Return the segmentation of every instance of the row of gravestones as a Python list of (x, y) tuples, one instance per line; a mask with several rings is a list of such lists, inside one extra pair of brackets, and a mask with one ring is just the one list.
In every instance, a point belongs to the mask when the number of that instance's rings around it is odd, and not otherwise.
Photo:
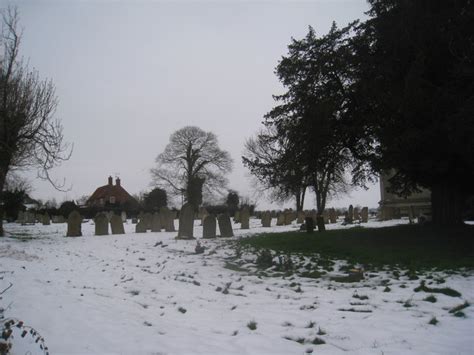
[[(182, 206), (179, 218), (179, 227), (177, 239), (194, 239), (194, 207), (188, 203)], [(206, 215), (201, 215), (203, 228), (203, 238), (216, 238), (216, 217), (208, 214)], [(225, 213), (219, 215), (217, 218), (217, 222), (219, 226), (220, 233), (220, 237), (231, 237), (234, 235), (229, 215)]]
[[(109, 235), (109, 222), (112, 234), (125, 234), (123, 222), (121, 216), (115, 215), (110, 216), (105, 213), (98, 213), (94, 219), (95, 225), (95, 235)], [(82, 217), (78, 211), (73, 211), (68, 215), (67, 226), (67, 232), (66, 236), (71, 237), (75, 237), (82, 236)]]
[(353, 221), (358, 221), (362, 223), (367, 223), (368, 221), (369, 214), (368, 207), (363, 207), (361, 210), (357, 207), (354, 208), (351, 204), (344, 216), (344, 222), (349, 224), (355, 222)]
[(140, 213), (138, 219), (135, 229), (136, 233), (146, 233), (149, 229), (153, 232), (161, 232), (163, 229), (167, 232), (175, 232), (174, 221), (175, 217), (175, 213), (171, 211), (165, 207), (161, 207), (160, 212), (150, 213)]

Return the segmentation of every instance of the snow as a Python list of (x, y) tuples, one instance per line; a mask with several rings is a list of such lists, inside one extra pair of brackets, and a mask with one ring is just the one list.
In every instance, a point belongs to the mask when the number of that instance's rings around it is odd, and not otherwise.
[[(285, 277), (261, 276), (253, 263), (255, 256), (246, 252), (237, 260), (231, 239), (199, 240), (206, 249), (203, 254), (194, 254), (195, 241), (173, 239), (178, 233), (134, 233), (135, 226), (128, 221), (125, 235), (94, 236), (93, 222), (82, 224), (83, 237), (65, 238), (66, 224), (24, 226), (8, 223), (4, 227), (10, 237), (0, 239), (0, 291), (13, 284), (11, 288), (1, 295), (0, 306), (5, 308), (5, 316), (20, 319), (40, 333), (52, 354), (302, 354), (311, 352), (326, 354), (350, 353), (356, 354), (470, 354), (474, 352), (474, 310), (472, 306), (464, 309), (465, 317), (454, 317), (448, 310), (466, 301), (473, 305), (474, 272), (470, 271), (459, 273), (433, 272), (434, 277), (447, 280), (441, 287), (450, 287), (462, 293), (462, 297), (451, 297), (436, 293), (437, 303), (422, 301), (429, 294), (413, 291), (421, 282), (403, 276), (396, 280), (389, 271), (379, 271), (359, 283), (338, 283), (327, 278), (313, 279), (295, 276)], [(259, 221), (251, 219), (251, 230), (241, 230), (234, 224), (234, 234), (241, 237), (263, 232), (298, 229), (297, 225), (262, 228)], [(15, 333), (14, 345), (17, 353), (40, 353), (38, 347), (23, 340)], [(400, 220), (384, 222), (371, 221), (365, 227), (377, 227), (407, 222)], [(196, 220), (194, 237), (202, 237), (202, 228)], [(316, 336), (326, 343), (318, 345), (310, 343)], [(383, 292), (385, 279), (389, 279), (390, 292)], [(252, 320), (258, 324), (254, 331), (246, 326)], [(339, 225), (327, 225), (328, 229), (352, 227)], [(440, 322), (436, 325), (427, 324), (434, 316)], [(403, 305), (407, 300), (413, 306), (408, 308)], [(353, 298), (366, 295), (368, 299)], [(343, 261), (335, 261), (339, 267)], [(320, 329), (326, 334), (318, 335)]]

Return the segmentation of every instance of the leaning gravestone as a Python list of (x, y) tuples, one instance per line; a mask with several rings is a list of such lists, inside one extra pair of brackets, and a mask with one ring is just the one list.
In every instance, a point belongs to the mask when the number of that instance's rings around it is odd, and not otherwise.
[(146, 233), (147, 231), (146, 226), (142, 218), (141, 221), (140, 219), (136, 225), (135, 232), (138, 233)]
[(213, 215), (209, 215), (204, 218), (203, 227), (203, 238), (216, 238), (216, 219)]
[(112, 234), (125, 234), (124, 228), (122, 220), (120, 216), (114, 214), (111, 218), (110, 221), (111, 230)]
[(363, 207), (361, 211), (361, 222), (363, 223), (367, 223), (368, 221), (368, 207)]
[(73, 211), (69, 214), (67, 222), (67, 237), (73, 237), (82, 236), (82, 233), (81, 228), (82, 218), (78, 211)]
[(161, 221), (161, 217), (159, 213), (155, 212), (153, 215), (152, 222), (152, 226), (151, 231), (154, 232), (161, 232), (162, 226)]
[(271, 213), (268, 211), (267, 211), (262, 214), (261, 223), (262, 223), (262, 227), (271, 227), (271, 218), (272, 220)]
[(249, 229), (249, 223), (250, 213), (248, 207), (244, 207), (240, 213), (240, 217), (241, 229)]
[(160, 210), (160, 214), (162, 226), (165, 230), (167, 232), (175, 232), (174, 221), (174, 213), (171, 211), (166, 207), (161, 207)]
[(182, 206), (179, 218), (179, 227), (177, 239), (194, 239), (193, 235), (194, 219), (194, 209), (193, 204), (187, 203)]
[(107, 216), (103, 213), (98, 213), (94, 219), (95, 227), (95, 235), (97, 236), (104, 235), (108, 235), (108, 224), (109, 224)]
[(226, 238), (227, 237), (232, 237), (234, 236), (230, 219), (229, 214), (225, 213), (218, 216), (218, 223), (220, 231), (220, 237)]
[(50, 225), (51, 222), (49, 214), (46, 211), (45, 213), (42, 217), (42, 224), (45, 225)]

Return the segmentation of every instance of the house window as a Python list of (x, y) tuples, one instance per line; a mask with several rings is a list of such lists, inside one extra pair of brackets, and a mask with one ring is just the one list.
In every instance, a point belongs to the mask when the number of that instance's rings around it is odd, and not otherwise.
[(114, 204), (116, 202), (115, 197), (116, 196), (110, 196), (109, 202), (112, 204)]

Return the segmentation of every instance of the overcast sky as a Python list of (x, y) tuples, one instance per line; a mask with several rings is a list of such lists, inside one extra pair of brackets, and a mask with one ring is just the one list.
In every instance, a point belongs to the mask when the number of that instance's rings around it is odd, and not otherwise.
[[(96, 187), (106, 184), (108, 175), (119, 175), (125, 188), (132, 194), (151, 189), (149, 169), (153, 167), (156, 156), (164, 150), (171, 133), (187, 125), (194, 125), (217, 134), (221, 148), (229, 151), (234, 160), (234, 170), (229, 176), (229, 187), (244, 195), (255, 197), (247, 171), (242, 167), (241, 156), (245, 140), (259, 130), (264, 115), (274, 105), (272, 94), (282, 93), (282, 88), (274, 74), (274, 69), (282, 55), (286, 54), (291, 38), (302, 38), (311, 24), (320, 35), (328, 31), (334, 19), (340, 27), (355, 19), (363, 18), (368, 6), (364, 0), (298, 2), (294, 1), (180, 1), (176, 2), (154, 1), (30, 1), (12, 2), (18, 6), (24, 31), (21, 53), (40, 73), (41, 77), (53, 79), (60, 102), (56, 114), (63, 121), (65, 140), (75, 143), (72, 158), (52, 173), (57, 178), (65, 178), (72, 189), (69, 193), (59, 193), (46, 183), (36, 180), (34, 174), (28, 174), (34, 188), (32, 196), (46, 200), (54, 196), (59, 201), (92, 194)], [(376, 207), (380, 197), (378, 186), (374, 186), (368, 191), (356, 191), (329, 204), (333, 206), (346, 206), (351, 203)], [(269, 203), (259, 199), (258, 208), (268, 208)], [(314, 198), (308, 195), (307, 207), (314, 207)], [(0, 0), (5, 8), (7, 2)]]

